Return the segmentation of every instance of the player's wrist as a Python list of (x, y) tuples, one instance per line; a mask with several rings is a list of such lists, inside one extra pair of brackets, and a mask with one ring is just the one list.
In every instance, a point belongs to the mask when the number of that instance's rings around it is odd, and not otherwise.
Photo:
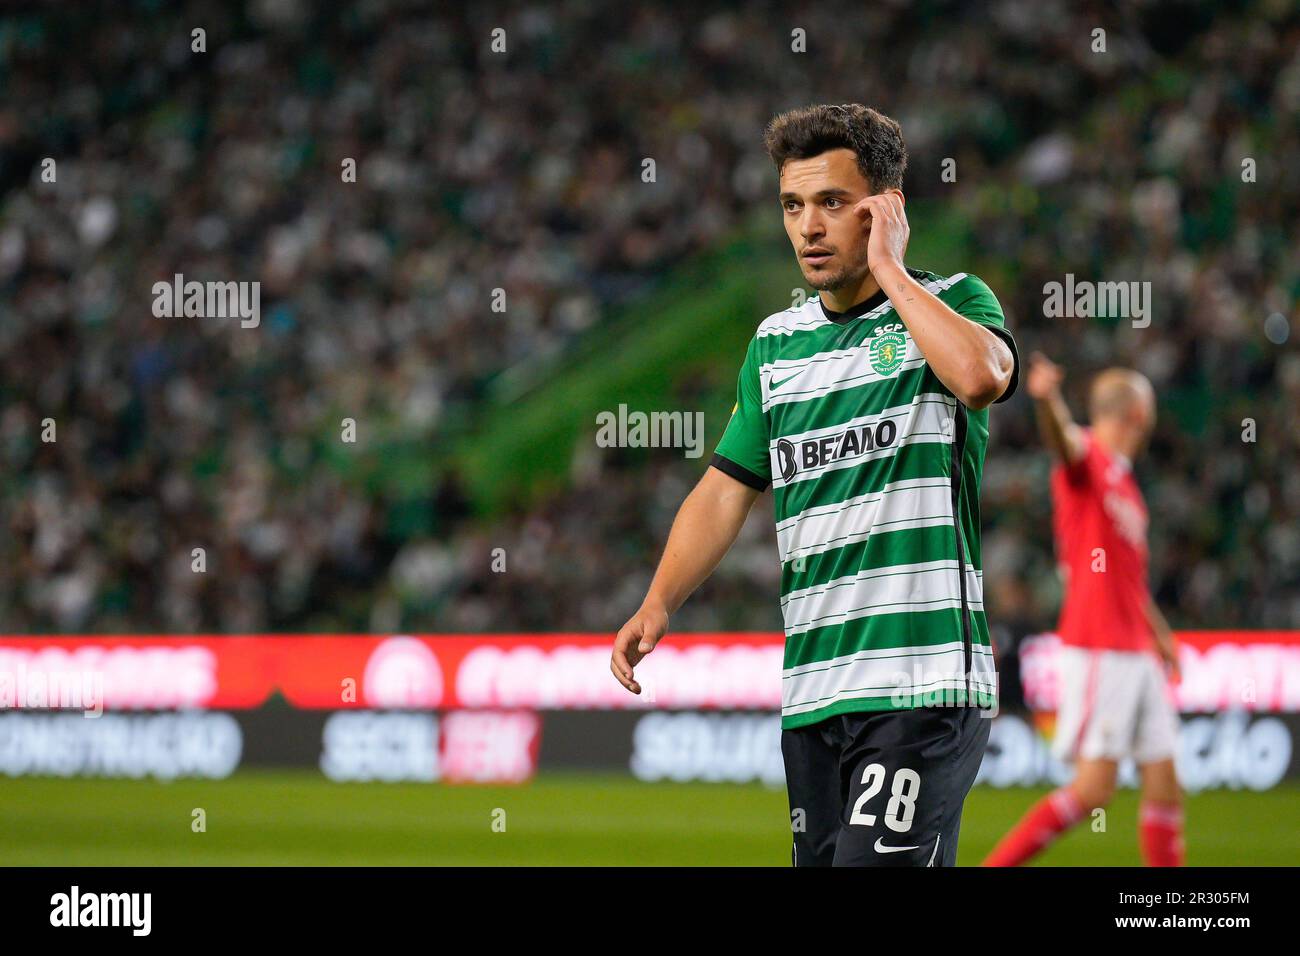
[(641, 606), (641, 612), (647, 614), (657, 616), (661, 616), (666, 620), (669, 615), (667, 603), (661, 598), (655, 595), (647, 595)]
[(901, 260), (893, 259), (871, 266), (871, 271), (879, 286), (888, 293), (896, 292), (899, 284), (913, 281)]

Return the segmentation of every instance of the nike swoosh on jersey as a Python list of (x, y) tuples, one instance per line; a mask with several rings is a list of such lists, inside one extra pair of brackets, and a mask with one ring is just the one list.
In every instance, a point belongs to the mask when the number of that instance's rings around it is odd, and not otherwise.
[(779, 387), (801, 374), (802, 374), (803, 368), (800, 371), (778, 382), (773, 380), (769, 382), (769, 392), (775, 391)]

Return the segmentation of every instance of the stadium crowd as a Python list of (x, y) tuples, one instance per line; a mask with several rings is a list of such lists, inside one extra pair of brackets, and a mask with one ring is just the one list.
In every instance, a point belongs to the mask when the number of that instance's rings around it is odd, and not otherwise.
[[(774, 198), (775, 177), (759, 141), (774, 112), (810, 102), (866, 101), (900, 120), (913, 157), (906, 193), (948, 203), (977, 273), (999, 294), (1023, 356), (1038, 348), (1069, 365), (1072, 406), (1081, 415), (1087, 374), (1112, 363), (1139, 367), (1158, 388), (1161, 419), (1149, 456), (1136, 468), (1152, 512), (1152, 585), (1175, 628), (1300, 627), (1299, 353), (1284, 335), (1300, 290), (1300, 16), (1280, 5), (1198, 6), (1171, 18), (1159, 3), (1127, 5), (1122, 15), (1052, 0), (1005, 0), (976, 15), (955, 4), (811, 5), (792, 19), (773, 4), (601, 10), (580, 2), (439, 8), (377, 0), (345, 11), (257, 0), (244, 4), (89, 6), (11, 15), (0, 30), (0, 493), (0, 627), (18, 632), (615, 630), (639, 604), (675, 510), (704, 463), (665, 451), (643, 462), (608, 449), (580, 448), (569, 489), (506, 516), (477, 517), (454, 470), (433, 469), (415, 492), (392, 472), (442, 451), (505, 371), (562, 354), (582, 335)], [(989, 619), (1014, 635), (1051, 627), (1059, 594), (1051, 553), (1045, 460), (1024, 395), (995, 408), (983, 496)], [(673, 622), (680, 629), (779, 629), (776, 552), (769, 502), (761, 501), (730, 557)], [(1042, 287), (1067, 275), (1152, 283), (1151, 324), (1046, 318)], [(191, 280), (260, 281), (261, 323), (154, 317), (152, 284), (178, 273)], [(339, 443), (342, 419), (357, 421), (356, 448)], [(641, 182), (642, 157), (656, 158), (655, 189)], [(790, 52), (793, 28), (806, 30), (808, 53)], [(943, 157), (956, 158), (957, 182), (940, 178)], [(89, 48), (69, 51), (65, 36), (94, 36)], [(1106, 52), (1093, 52), (1095, 26), (1106, 25)], [(505, 548), (507, 572), (493, 571), (494, 548)], [(491, 49), (494, 28), (505, 29), (506, 52)], [(496, 289), (509, 297), (505, 313), (490, 308)]]

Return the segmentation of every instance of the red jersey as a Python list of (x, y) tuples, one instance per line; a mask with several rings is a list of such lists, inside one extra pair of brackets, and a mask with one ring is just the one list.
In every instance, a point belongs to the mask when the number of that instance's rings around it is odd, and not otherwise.
[(1153, 649), (1153, 633), (1145, 612), (1149, 592), (1147, 582), (1147, 508), (1125, 457), (1105, 450), (1086, 428), (1086, 453), (1080, 461), (1068, 467), (1058, 464), (1051, 475), (1057, 553), (1065, 578), (1065, 597), (1058, 626), (1058, 635), (1064, 644), (1091, 648), (1136, 651)]

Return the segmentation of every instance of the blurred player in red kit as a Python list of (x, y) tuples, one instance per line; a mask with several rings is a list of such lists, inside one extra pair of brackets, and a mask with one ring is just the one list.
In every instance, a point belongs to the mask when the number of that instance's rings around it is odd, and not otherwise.
[(1061, 639), (1059, 697), (1054, 754), (1075, 764), (1074, 781), (1041, 799), (992, 851), (983, 866), (1017, 866), (1097, 808), (1107, 805), (1114, 791), (1119, 761), (1131, 755), (1142, 776), (1139, 827), (1142, 857), (1150, 867), (1183, 864), (1182, 809), (1174, 762), (1178, 731), (1177, 713), (1162, 662), (1177, 681), (1177, 658), (1170, 628), (1151, 598), (1147, 583), (1147, 509), (1131, 471), (1132, 460), (1144, 446), (1155, 423), (1155, 397), (1148, 379), (1133, 370), (1114, 368), (1098, 373), (1090, 390), (1091, 429), (1075, 424), (1059, 390), (1064, 371), (1040, 354), (1033, 355), (1027, 383), (1043, 438), (1055, 461), (1051, 479), (1057, 553), (1067, 579), (1058, 630)]

